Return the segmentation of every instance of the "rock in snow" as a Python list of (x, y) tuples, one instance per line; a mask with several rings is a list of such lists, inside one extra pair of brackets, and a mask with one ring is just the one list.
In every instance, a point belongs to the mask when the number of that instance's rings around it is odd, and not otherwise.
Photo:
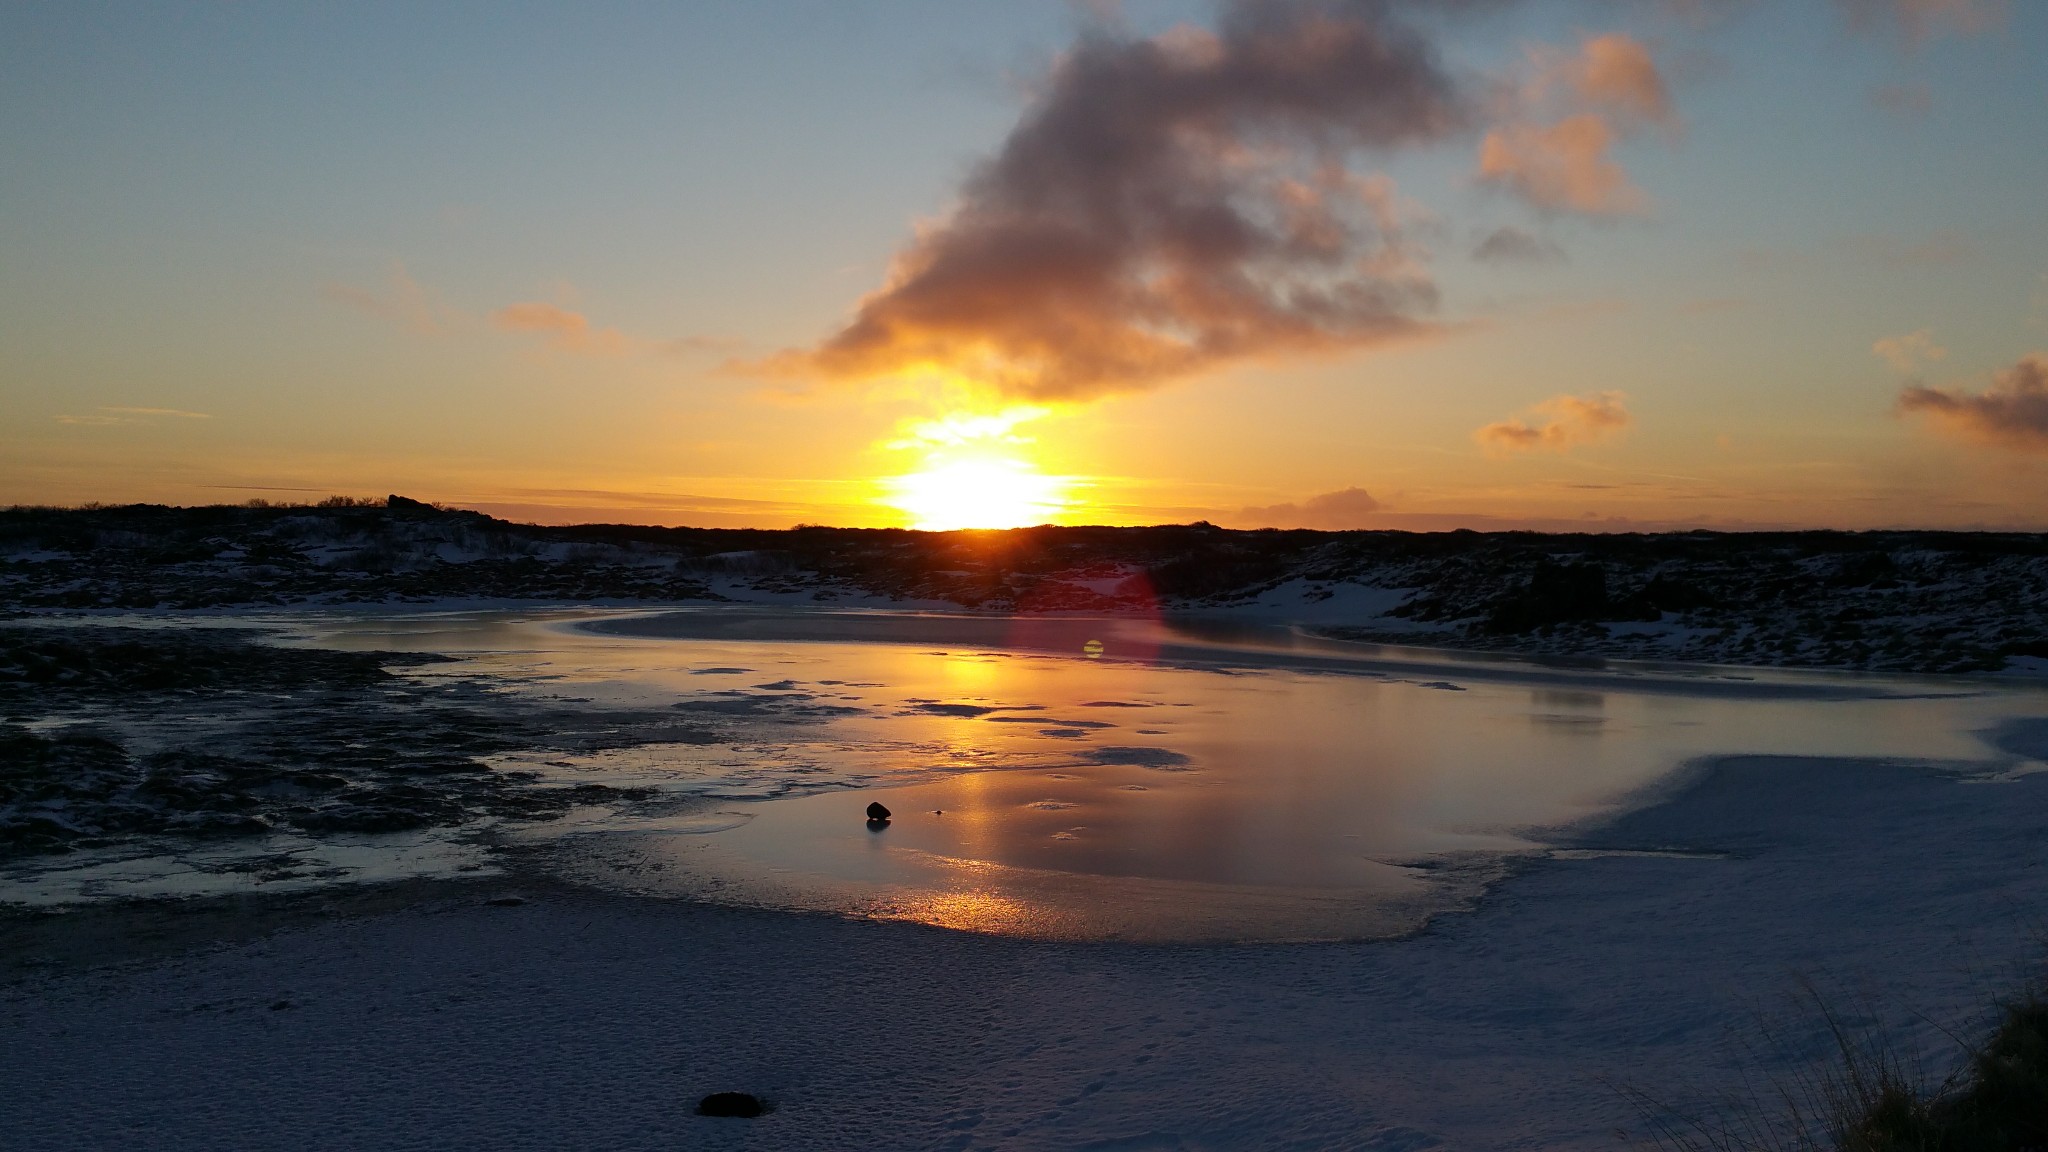
[(762, 1115), (767, 1109), (762, 1100), (748, 1093), (727, 1091), (709, 1094), (700, 1101), (695, 1111), (702, 1116), (753, 1118)]

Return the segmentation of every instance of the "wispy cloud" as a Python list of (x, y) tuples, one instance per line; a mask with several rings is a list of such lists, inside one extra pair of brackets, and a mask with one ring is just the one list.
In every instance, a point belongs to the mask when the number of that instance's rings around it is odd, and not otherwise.
[(491, 315), (492, 324), (503, 330), (541, 335), (548, 349), (567, 353), (604, 357), (623, 356), (639, 350), (642, 344), (613, 327), (596, 327), (581, 313), (547, 302), (521, 302), (502, 307)]
[(432, 291), (411, 276), (403, 263), (393, 260), (390, 265), (384, 283), (376, 289), (341, 283), (330, 283), (322, 287), (324, 297), (363, 313), (393, 323), (414, 334), (431, 336), (445, 333), (461, 314), (449, 307)]
[(1923, 82), (1899, 82), (1880, 85), (1871, 91), (1870, 99), (1873, 106), (1899, 120), (1908, 122), (1922, 120), (1932, 108), (1933, 100), (1931, 88)]
[(1963, 438), (2026, 453), (2048, 453), (2048, 353), (2037, 352), (2025, 357), (2011, 367), (1994, 374), (1992, 384), (1985, 391), (1973, 394), (1957, 389), (1911, 385), (1902, 390), (1896, 405), (1900, 413), (1926, 417), (1943, 430)]
[(1896, 35), (1907, 47), (1916, 47), (1930, 39), (1944, 35), (1971, 36), (1995, 31), (2004, 25), (2010, 9), (2009, 0), (1835, 0), (1853, 30)]
[(1561, 262), (1567, 258), (1563, 249), (1553, 242), (1516, 226), (1508, 225), (1493, 230), (1480, 239), (1473, 248), (1472, 258), (1480, 262), (1499, 264), (1541, 264)]
[(1619, 391), (1605, 391), (1582, 396), (1558, 395), (1533, 406), (1528, 416), (1493, 423), (1476, 430), (1473, 438), (1490, 454), (1503, 456), (1532, 451), (1564, 452), (1618, 435), (1633, 422), (1625, 406), (1626, 395)]
[(205, 420), (213, 418), (212, 414), (171, 408), (120, 406), (97, 406), (93, 413), (82, 415), (61, 414), (55, 417), (58, 423), (77, 426), (102, 426), (137, 423), (149, 423), (161, 420)]
[(1944, 359), (1948, 350), (1936, 342), (1931, 328), (1923, 328), (1909, 333), (1882, 338), (1873, 344), (1872, 351), (1899, 372), (1908, 373), (1917, 371), (1927, 364)]

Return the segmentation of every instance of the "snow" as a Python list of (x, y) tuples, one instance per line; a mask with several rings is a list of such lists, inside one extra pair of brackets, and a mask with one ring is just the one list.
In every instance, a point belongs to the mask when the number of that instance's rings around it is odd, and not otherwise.
[(1384, 631), (1430, 630), (1398, 617), (1390, 617), (1385, 614), (1406, 601), (1415, 590), (1410, 588), (1389, 588), (1346, 582), (1296, 580), (1285, 582), (1249, 600), (1201, 612), (1233, 618), (1308, 626), (1325, 625), (1371, 626)]
[[(2040, 909), (2048, 895), (2048, 715), (2024, 715), (1938, 733), (1872, 731), (1863, 756), (1725, 754), (1757, 745), (1753, 731), (1703, 729), (1704, 754), (1618, 815), (1546, 835), (1477, 901), (1407, 938), (1371, 942), (1214, 946), (1057, 943), (830, 915), (748, 910), (565, 884), (544, 860), (496, 856), (486, 878), (398, 887), (384, 904), (342, 895), (326, 914), (283, 899), (87, 908), (50, 920), (0, 917), (0, 1111), (10, 1149), (597, 1148), (1238, 1149), (1613, 1148), (1644, 1127), (1622, 1087), (1683, 1108), (1710, 1103), (1751, 1080), (1784, 1080), (1829, 1052), (1798, 989), (1811, 979), (1837, 1007), (1875, 1023), (1938, 1076), (1994, 998), (2041, 968)], [(1307, 648), (1269, 656), (1267, 666), (1325, 672), (1341, 663), (1429, 688), (1513, 685), (1551, 712), (1621, 676), (1659, 712), (1678, 694), (1827, 701), (1828, 677), (1544, 669)], [(1233, 611), (1250, 622), (1385, 611), (1403, 591), (1302, 581)], [(757, 1121), (692, 1116), (696, 1098), (716, 1090), (754, 1091), (777, 1106)], [(411, 859), (386, 852), (387, 876), (420, 870), (452, 842), (422, 836)], [(169, 940), (224, 908), (238, 925), (194, 946)], [(717, 835), (726, 813), (690, 813), (664, 831)], [(1413, 692), (1405, 717), (1483, 693)], [(643, 621), (658, 634), (663, 616), (579, 611), (568, 616)], [(1756, 1044), (1766, 1025), (1793, 1041), (1787, 1052)], [(955, 610), (945, 628), (993, 627)], [(818, 614), (850, 628), (874, 613)], [(668, 616), (677, 629), (713, 610)]]
[[(1611, 1148), (1642, 1122), (1617, 1085), (1678, 1106), (1734, 1088), (1741, 1074), (1783, 1077), (1826, 1048), (1792, 1000), (1799, 976), (1813, 977), (1839, 1007), (1873, 1011), (1907, 1052), (1941, 1068), (1956, 1052), (1936, 1025), (1964, 1027), (2038, 955), (2027, 915), (2048, 892), (2048, 841), (2039, 830), (2048, 774), (1971, 784), (2000, 763), (1930, 765), (1733, 757), (1709, 763), (1670, 801), (1581, 834), (1581, 858), (1535, 863), (1477, 908), (1412, 939), (1374, 944), (1184, 948), (1050, 944), (815, 916), (751, 912), (528, 886), (519, 907), (486, 905), (510, 887), (447, 888), (395, 911), (329, 918), (237, 943), (95, 969), (61, 968), (0, 990), (0, 1093), (14, 1146), (26, 1148), (1007, 1148)], [(695, 1099), (717, 1089), (757, 1092), (777, 1107), (757, 1121), (692, 1116)], [(1766, 1020), (1787, 1026), (1798, 1043), (1784, 1058), (1744, 1050)]]

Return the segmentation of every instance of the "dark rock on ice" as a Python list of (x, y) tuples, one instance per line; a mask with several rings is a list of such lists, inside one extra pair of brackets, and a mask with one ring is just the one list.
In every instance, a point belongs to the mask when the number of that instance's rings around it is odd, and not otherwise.
[(753, 1118), (764, 1114), (768, 1109), (764, 1102), (751, 1094), (738, 1092), (716, 1092), (703, 1097), (696, 1109), (697, 1114), (703, 1116)]
[(890, 810), (878, 802), (873, 802), (866, 808), (866, 814), (868, 821), (876, 823), (884, 823), (888, 822), (892, 814)]

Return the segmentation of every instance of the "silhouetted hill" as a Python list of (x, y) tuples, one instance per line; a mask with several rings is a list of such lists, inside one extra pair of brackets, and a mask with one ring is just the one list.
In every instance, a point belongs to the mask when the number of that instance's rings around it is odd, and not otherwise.
[(1348, 638), (1546, 653), (1926, 671), (1989, 670), (2048, 658), (2048, 535), (2011, 533), (1845, 532), (1598, 534), (1234, 531), (1203, 524), (1131, 528), (1057, 527), (951, 533), (810, 527), (781, 530), (670, 528), (627, 525), (531, 526), (392, 496), (388, 502), (331, 501), (315, 506), (13, 508), (0, 512), (0, 611), (177, 610), (326, 603), (495, 599), (664, 603), (736, 599), (819, 602), (939, 602), (988, 612), (1230, 610), (1295, 621)]

